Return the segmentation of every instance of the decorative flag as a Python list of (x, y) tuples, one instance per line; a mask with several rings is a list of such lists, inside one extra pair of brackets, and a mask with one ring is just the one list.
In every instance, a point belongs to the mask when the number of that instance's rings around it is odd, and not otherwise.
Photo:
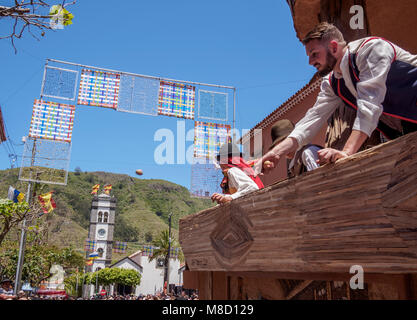
[(231, 127), (229, 125), (214, 123), (210, 123), (197, 121), (195, 122), (194, 139), (194, 157), (201, 158), (212, 159), (217, 156), (221, 146), (229, 140)]
[(172, 258), (176, 258), (178, 257), (179, 249), (180, 248), (170, 248), (170, 257)]
[(84, 263), (88, 266), (94, 265), (93, 264), (93, 260), (88, 260)]
[(150, 257), (153, 253), (154, 247), (152, 246), (143, 246), (142, 255), (143, 256), (149, 255)]
[(183, 84), (164, 81), (160, 81), (159, 96), (158, 114), (183, 118), (190, 119), (194, 119), (195, 97), (195, 87), (193, 86)]
[(86, 69), (82, 69), (78, 98), (78, 104), (83, 105), (96, 106), (117, 109), (120, 83), (120, 74)]
[(104, 190), (105, 194), (109, 195), (112, 188), (112, 185), (110, 184), (105, 186), (104, 185)]
[(85, 246), (85, 251), (95, 251), (95, 249), (96, 241), (94, 240), (86, 239)]
[(79, 72), (76, 70), (72, 70), (49, 66), (45, 66), (44, 73), (44, 79), (42, 85), (42, 91), (41, 96), (49, 97), (67, 100), (75, 101), (76, 94), (78, 75)]
[(75, 106), (53, 102), (35, 99), (33, 109), (29, 133), (29, 136), (35, 138), (40, 138), (59, 141), (71, 142), (73, 125), (74, 124)]
[(99, 190), (100, 186), (101, 185), (97, 184), (92, 187), (92, 191), (91, 194), (97, 194), (98, 190)]
[(207, 119), (214, 120), (227, 121), (227, 109), (228, 95), (227, 93), (207, 91), (205, 90), (199, 90), (199, 94), (198, 103), (199, 106), (198, 111), (198, 117), (201, 119)]
[(200, 197), (210, 198), (213, 193), (222, 193), (222, 188), (221, 190), (220, 184), (224, 176), (223, 175), (214, 162), (202, 163), (198, 163), (196, 158), (193, 158), (193, 162), (191, 168), (191, 179), (190, 192), (193, 196)]
[(158, 105), (160, 81), (157, 79), (144, 78), (139, 76), (121, 74), (120, 81), (120, 87), (117, 111), (157, 116), (158, 114)]
[(11, 186), (9, 186), (8, 195), (8, 199), (9, 199), (16, 203), (24, 200), (24, 194), (19, 191)]
[(89, 254), (89, 259), (92, 260), (99, 258), (98, 257), (98, 253), (96, 252), (92, 252), (94, 253)]
[(115, 241), (113, 248), (114, 252), (117, 253), (125, 253), (127, 248), (127, 242), (123, 242)]
[(44, 213), (48, 213), (52, 211), (56, 208), (56, 204), (52, 197), (53, 192), (52, 191), (42, 195), (37, 196), (42, 206), (43, 212)]

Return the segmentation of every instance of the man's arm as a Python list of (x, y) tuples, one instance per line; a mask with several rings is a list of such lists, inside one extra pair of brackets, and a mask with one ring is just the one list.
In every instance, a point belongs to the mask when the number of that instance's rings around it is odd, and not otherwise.
[(380, 117), (383, 111), (382, 103), (385, 98), (386, 92), (386, 79), (395, 55), (394, 49), (387, 41), (380, 39), (374, 39), (366, 43), (358, 50), (356, 62), (360, 72), (360, 80), (357, 84), (357, 104), (358, 108), (356, 117), (352, 128), (352, 132), (342, 151), (328, 148), (319, 151), (319, 163), (323, 164), (337, 160), (351, 155), (357, 152), (364, 142), (370, 136), (377, 126)]
[[(296, 125), (294, 129), (288, 137), (263, 156), (260, 160), (257, 161), (254, 167), (255, 175), (262, 173), (263, 163), (266, 161), (271, 161), (274, 168), (280, 159), (289, 153), (297, 150), (311, 141), (317, 134), (323, 125), (341, 102), (340, 98), (334, 94), (327, 76), (322, 79), (321, 90), (313, 107), (310, 108), (305, 115)], [(266, 174), (271, 170), (265, 170)]]

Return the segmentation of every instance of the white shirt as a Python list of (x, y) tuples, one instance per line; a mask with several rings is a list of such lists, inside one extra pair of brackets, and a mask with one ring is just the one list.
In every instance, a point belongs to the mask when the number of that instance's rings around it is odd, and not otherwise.
[[(312, 145), (311, 146), (307, 148), (302, 152), (301, 157), (303, 164), (307, 167), (307, 171), (311, 171), (319, 167), (319, 166), (316, 161), (317, 160), (319, 159), (318, 154), (318, 150), (322, 149), (318, 146)], [(293, 158), (290, 163), (289, 165), (289, 169), (291, 169), (294, 165), (295, 158)]]
[(230, 195), (234, 199), (235, 199), (253, 191), (259, 190), (259, 188), (255, 182), (245, 173), (240, 169), (236, 167), (231, 167), (233, 168), (228, 169), (227, 173), (228, 177), (229, 188), (233, 188), (237, 190), (236, 192)]
[[(381, 39), (374, 39), (369, 41), (360, 47), (368, 38), (350, 42), (340, 64), (341, 73), (333, 72), (336, 78), (343, 78), (349, 91), (357, 98), (357, 105), (358, 109), (352, 129), (360, 131), (370, 136), (377, 126), (380, 117), (383, 111), (382, 102), (384, 101), (386, 92), (386, 79), (391, 66), (391, 63), (394, 59), (407, 62), (413, 65), (417, 66), (417, 55), (413, 55), (397, 46)], [(310, 142), (318, 132), (322, 126), (340, 104), (343, 101), (333, 92), (328, 75), (322, 78), (321, 90), (313, 107), (308, 110), (306, 114), (296, 125), (293, 131), (289, 136), (297, 140), (299, 147), (303, 146)], [(357, 53), (356, 58), (356, 63), (360, 73), (360, 80), (357, 84), (357, 91), (351, 80), (349, 72), (349, 53)]]

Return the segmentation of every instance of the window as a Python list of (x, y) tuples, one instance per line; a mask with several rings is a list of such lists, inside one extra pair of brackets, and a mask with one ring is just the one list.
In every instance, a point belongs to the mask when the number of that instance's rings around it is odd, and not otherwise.
[(108, 212), (105, 212), (104, 215), (104, 221), (103, 222), (107, 223), (108, 221)]
[(163, 268), (165, 265), (165, 259), (163, 258), (158, 258), (156, 261), (156, 267), (159, 268)]
[(100, 211), (98, 214), (98, 221), (100, 224), (103, 220), (102, 216), (103, 218), (103, 213)]
[(104, 253), (103, 248), (98, 248), (97, 252), (99, 257), (103, 257), (103, 251)]

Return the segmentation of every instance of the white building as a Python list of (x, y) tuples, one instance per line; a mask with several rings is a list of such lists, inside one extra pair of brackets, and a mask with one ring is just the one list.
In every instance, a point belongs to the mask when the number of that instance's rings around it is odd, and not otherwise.
[[(141, 284), (135, 288), (126, 288), (129, 290), (125, 290), (125, 293), (131, 293), (137, 296), (141, 294), (145, 295), (148, 294), (155, 294), (163, 291), (164, 283), (164, 259), (157, 258), (150, 262), (147, 255), (140, 250), (129, 256), (122, 259), (110, 266), (112, 268), (132, 269), (141, 273)], [(171, 258), (169, 264), (169, 280), (170, 286), (183, 286), (183, 272), (186, 266), (182, 266), (178, 259)], [(115, 289), (119, 294), (123, 294), (123, 288), (110, 288), (110, 294), (114, 294)]]

